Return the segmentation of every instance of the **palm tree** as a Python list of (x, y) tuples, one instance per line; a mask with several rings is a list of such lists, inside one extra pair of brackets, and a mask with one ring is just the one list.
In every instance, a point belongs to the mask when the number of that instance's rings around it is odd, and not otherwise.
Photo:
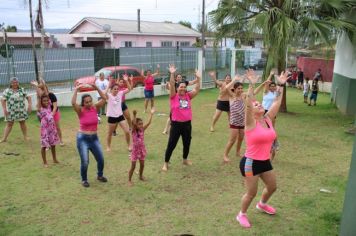
[[(217, 32), (217, 39), (226, 35), (236, 37), (250, 33), (262, 33), (264, 38), (264, 44), (268, 52), (267, 64), (263, 75), (268, 75), (271, 69), (275, 66), (280, 72), (286, 69), (286, 54), (288, 46), (295, 42), (296, 39), (304, 45), (309, 45), (317, 43), (324, 43), (330, 46), (335, 40), (338, 34), (345, 31), (351, 39), (356, 35), (356, 24), (342, 17), (356, 7), (356, 0), (219, 0), (218, 8), (210, 13), (210, 19), (212, 24)], [(284, 90), (281, 111), (286, 113), (286, 90)]]

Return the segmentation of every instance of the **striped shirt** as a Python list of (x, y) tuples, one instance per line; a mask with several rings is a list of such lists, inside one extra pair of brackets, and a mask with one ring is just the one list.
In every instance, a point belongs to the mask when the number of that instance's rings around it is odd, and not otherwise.
[(233, 101), (230, 100), (230, 125), (239, 126), (244, 126), (245, 124), (245, 105), (243, 100), (242, 99), (238, 100), (237, 99)]

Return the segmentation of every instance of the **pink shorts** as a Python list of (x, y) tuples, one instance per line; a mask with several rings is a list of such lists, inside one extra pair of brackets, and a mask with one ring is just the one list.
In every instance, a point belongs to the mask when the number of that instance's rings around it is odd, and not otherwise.
[(58, 109), (54, 116), (54, 118), (53, 116), (54, 120), (56, 123), (59, 122), (61, 117), (60, 112)]

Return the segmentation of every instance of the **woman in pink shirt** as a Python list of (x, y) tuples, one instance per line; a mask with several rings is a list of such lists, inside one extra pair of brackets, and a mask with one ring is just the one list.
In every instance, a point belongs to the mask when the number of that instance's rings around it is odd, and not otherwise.
[(276, 98), (268, 112), (264, 115), (265, 111), (262, 105), (254, 99), (254, 86), (258, 79), (253, 70), (248, 70), (246, 76), (250, 83), (246, 99), (245, 122), (245, 130), (246, 150), (245, 155), (240, 162), (240, 170), (244, 178), (246, 188), (246, 192), (243, 196), (241, 202), (241, 209), (236, 218), (242, 227), (248, 228), (251, 226), (246, 214), (248, 208), (257, 193), (258, 183), (259, 178), (261, 178), (265, 185), (262, 193), (261, 200), (257, 203), (256, 208), (261, 211), (271, 215), (275, 215), (276, 211), (274, 208), (267, 204), (267, 202), (276, 189), (276, 178), (270, 160), (270, 153), (272, 144), (276, 137), (276, 133), (272, 124), (272, 120), (276, 117), (281, 103), (284, 86), (287, 80), (287, 73), (282, 72), (278, 79), (279, 81)]
[[(79, 120), (80, 126), (79, 130), (77, 134), (77, 148), (80, 156), (81, 162), (81, 166), (80, 170), (82, 179), (82, 184), (85, 188), (90, 186), (87, 178), (87, 173), (89, 161), (89, 152), (90, 150), (97, 162), (97, 180), (101, 182), (107, 182), (107, 178), (103, 176), (104, 163), (104, 159), (102, 149), (98, 137), (97, 133), (98, 119), (97, 112), (105, 105), (106, 101), (104, 93), (95, 85), (80, 85), (75, 88), (71, 103), (74, 109), (78, 116)], [(93, 106), (93, 101), (92, 97), (88, 94), (84, 94), (81, 98), (81, 103), (79, 106), (77, 103), (77, 94), (79, 89), (85, 86), (90, 86), (99, 92), (100, 96), (104, 98), (100, 100), (95, 104)]]
[(170, 158), (175, 147), (181, 135), (182, 136), (183, 144), (183, 164), (187, 165), (191, 165), (191, 162), (187, 160), (188, 157), (191, 139), (191, 133), (192, 129), (191, 124), (192, 117), (191, 100), (199, 93), (200, 89), (200, 81), (201, 75), (197, 70), (195, 74), (197, 81), (195, 88), (192, 91), (188, 92), (186, 83), (183, 81), (178, 84), (178, 88), (176, 89), (174, 75), (176, 69), (174, 65), (169, 65), (170, 79), (170, 105), (172, 117), (171, 118), (171, 126), (167, 148), (165, 154), (165, 162), (162, 168), (163, 171), (167, 171)]
[[(158, 63), (156, 72), (152, 74), (152, 73), (150, 69), (146, 71), (146, 76), (144, 80), (144, 91), (145, 101), (144, 105), (145, 109), (144, 111), (145, 113), (147, 112), (148, 102), (151, 101), (151, 110), (154, 106), (154, 76), (160, 75), (159, 74), (159, 70), (160, 66)], [(142, 74), (144, 74), (143, 72)]]

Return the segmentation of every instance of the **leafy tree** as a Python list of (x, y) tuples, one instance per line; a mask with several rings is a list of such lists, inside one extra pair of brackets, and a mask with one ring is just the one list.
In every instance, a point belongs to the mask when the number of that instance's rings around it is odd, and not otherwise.
[[(267, 64), (263, 75), (268, 75), (270, 70), (274, 67), (277, 67), (279, 72), (285, 70), (286, 63), (285, 59), (288, 46), (296, 41), (305, 45), (311, 45), (315, 43), (325, 43), (330, 46), (340, 32), (346, 32), (351, 40), (356, 33), (356, 24), (344, 18), (351, 10), (356, 8), (356, 0), (219, 0), (218, 8), (210, 13), (211, 23), (218, 33), (217, 37), (223, 37), (223, 35), (238, 35), (246, 32), (257, 33), (261, 33), (264, 38), (264, 44), (268, 52)], [(285, 89), (281, 107), (281, 111), (287, 112), (286, 101)]]
[(16, 26), (12, 26), (8, 25), (5, 30), (7, 31), (5, 32), (17, 32), (17, 27)]
[(190, 22), (188, 21), (179, 21), (178, 23), (189, 28), (192, 28), (192, 26)]

